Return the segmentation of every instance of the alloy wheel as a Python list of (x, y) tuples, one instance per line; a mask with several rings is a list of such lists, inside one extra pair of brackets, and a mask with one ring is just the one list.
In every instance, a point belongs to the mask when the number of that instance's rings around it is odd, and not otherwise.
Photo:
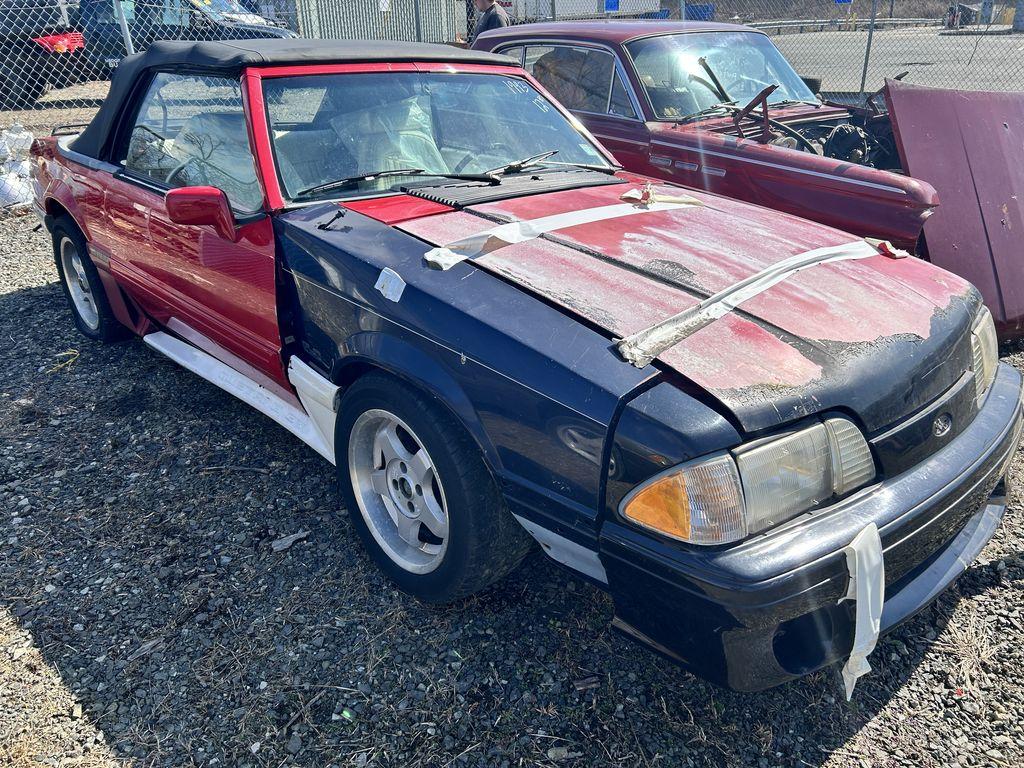
[(373, 537), (392, 561), (405, 570), (419, 574), (431, 572), (441, 564), (448, 544), (449, 523), (444, 490), (432, 459), (421, 441), (407, 424), (393, 414), (383, 409), (373, 409), (361, 414), (354, 423), (349, 437), (348, 464), (352, 486), (362, 515)]
[(99, 313), (78, 247), (69, 237), (62, 237), (59, 246), (59, 253), (63, 270), (64, 279), (68, 287), (72, 302), (76, 311), (82, 320), (90, 329), (95, 330), (99, 329)]

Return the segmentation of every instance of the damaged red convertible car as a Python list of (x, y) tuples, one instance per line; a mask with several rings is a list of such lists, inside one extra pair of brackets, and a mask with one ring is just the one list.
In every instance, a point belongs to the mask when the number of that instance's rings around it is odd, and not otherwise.
[(449, 601), (478, 591), (514, 569), (535, 539), (548, 555), (612, 594), (617, 628), (708, 679), (742, 690), (764, 689), (843, 659), (848, 692), (879, 636), (930, 603), (975, 559), (1003, 516), (1003, 477), (1021, 434), (1021, 377), (998, 360), (992, 319), (970, 284), (891, 246), (759, 207), (623, 172), (599, 143), (506, 56), (423, 45), (263, 40), (227, 43), (160, 43), (119, 65), (106, 103), (81, 135), (41, 139), (34, 147), (37, 207), (53, 237), (56, 261), (76, 324), (89, 338), (111, 340), (130, 334), (271, 417), (336, 465), (342, 498), (373, 561), (401, 588), (427, 601)]
[(732, 24), (594, 21), (530, 24), (489, 31), (477, 37), (473, 47), (512, 55), (631, 170), (769, 207), (862, 235), (888, 240), (970, 280), (980, 290), (1002, 336), (1018, 336), (1024, 328), (1024, 289), (1015, 234), (1024, 228), (1024, 177), (1020, 160), (1024, 104), (1020, 94), (964, 92), (927, 88), (892, 80), (862, 108), (821, 101), (763, 32)]

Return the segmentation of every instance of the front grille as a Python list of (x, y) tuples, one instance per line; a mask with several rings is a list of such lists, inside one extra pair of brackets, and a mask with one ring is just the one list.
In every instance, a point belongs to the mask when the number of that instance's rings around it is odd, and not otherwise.
[[(914, 467), (952, 441), (970, 425), (978, 411), (974, 375), (968, 370), (956, 383), (929, 405), (885, 432), (869, 440), (885, 476), (891, 478)], [(940, 432), (936, 427), (936, 420), (948, 421), (948, 429)]]

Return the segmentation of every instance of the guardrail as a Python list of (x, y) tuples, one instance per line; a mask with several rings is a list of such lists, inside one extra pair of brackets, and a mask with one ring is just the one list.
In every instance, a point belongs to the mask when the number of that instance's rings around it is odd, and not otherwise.
[[(774, 30), (776, 34), (782, 34), (786, 32), (799, 33), (810, 31), (848, 31), (867, 30), (871, 24), (871, 18), (825, 19), (781, 20), (756, 22), (748, 23), (748, 26), (766, 31)], [(940, 26), (944, 23), (942, 18), (876, 18), (874, 22), (875, 29), (886, 27)]]

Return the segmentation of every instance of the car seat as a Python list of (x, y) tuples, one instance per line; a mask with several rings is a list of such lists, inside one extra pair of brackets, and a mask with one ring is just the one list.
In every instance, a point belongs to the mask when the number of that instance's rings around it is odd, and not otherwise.
[(325, 128), (281, 130), (275, 132), (274, 146), (278, 168), (288, 196), (295, 196), (299, 191), (317, 185), (359, 174), (357, 163), (334, 129), (329, 125)]
[(256, 211), (262, 206), (263, 195), (258, 183), (244, 116), (240, 111), (203, 113), (188, 118), (167, 150), (178, 161), (178, 165), (168, 173), (168, 180), (175, 185), (210, 185), (224, 190), (233, 207), (245, 211)]
[[(429, 106), (424, 97), (409, 94), (385, 103), (359, 104), (357, 98), (352, 98), (346, 111), (331, 119), (330, 123), (340, 138), (342, 143), (355, 160), (358, 173), (405, 168), (419, 168), (430, 171), (445, 172), (449, 169), (438, 148), (433, 135)], [(379, 187), (387, 188), (395, 183), (393, 179), (380, 179)]]

